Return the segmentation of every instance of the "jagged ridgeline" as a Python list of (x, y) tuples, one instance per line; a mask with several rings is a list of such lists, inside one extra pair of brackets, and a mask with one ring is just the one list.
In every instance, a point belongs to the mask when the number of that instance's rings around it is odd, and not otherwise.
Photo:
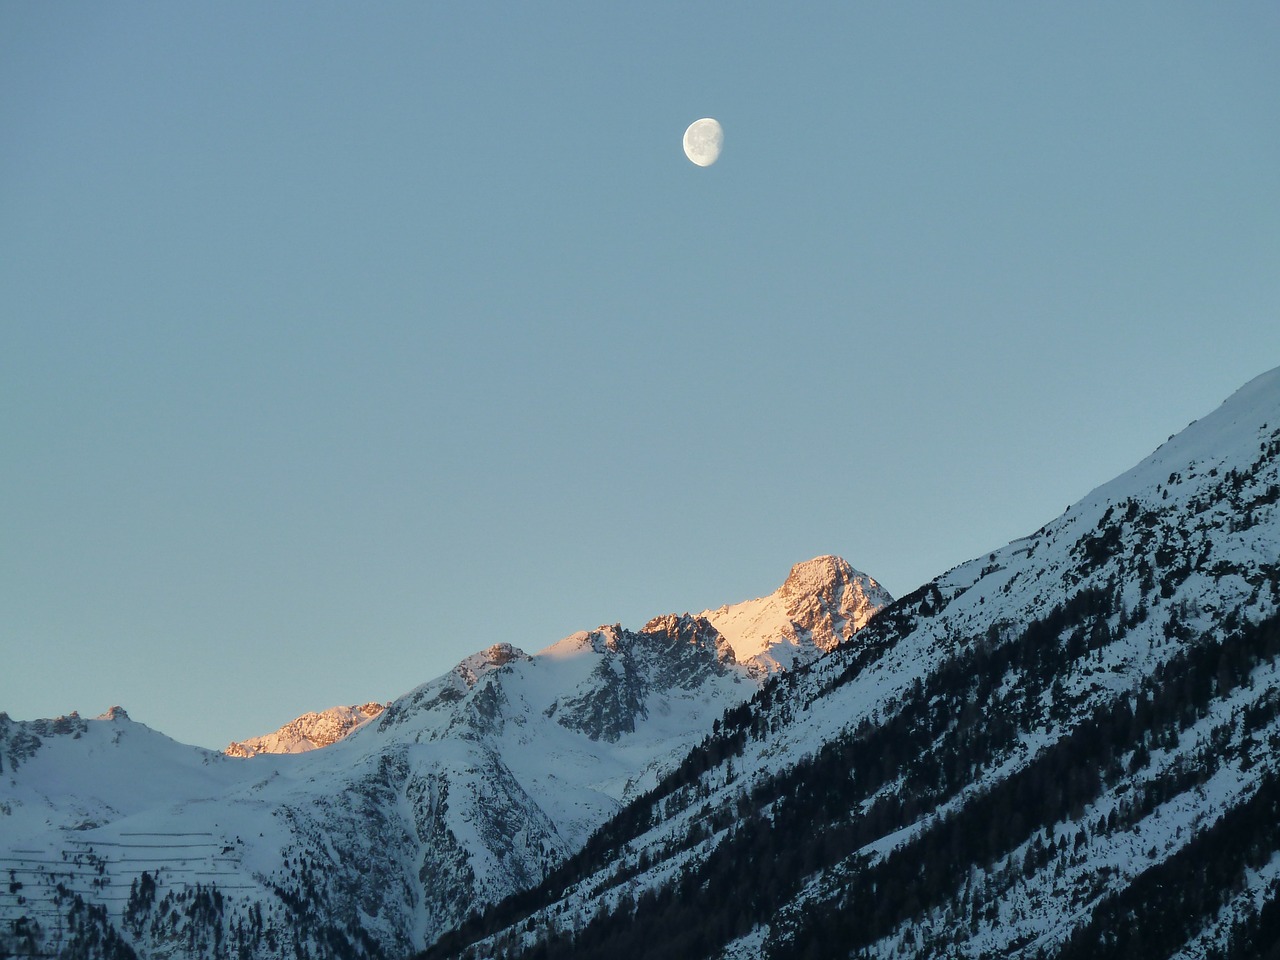
[(234, 743), (222, 754), (179, 745), (114, 708), (99, 718), (17, 722), (0, 713), (0, 868), (10, 880), (0, 891), (0, 955), (187, 957), (404, 957), (422, 948), (478, 907), (539, 883), (613, 814), (660, 781), (718, 722), (726, 709), (747, 700), (773, 671), (812, 661), (852, 635), (891, 599), (873, 580), (834, 556), (797, 563), (779, 591), (705, 613), (657, 616), (636, 631), (616, 625), (580, 632), (532, 656), (500, 640), (389, 704), (337, 707), (299, 717), (274, 733)]
[(1267, 957), (1280, 928), (1280, 661), (1280, 370), (1252, 381), (1221, 407), (1033, 534), (952, 570), (896, 603), (870, 578), (834, 556), (798, 563), (774, 594), (696, 614), (658, 616), (637, 630), (615, 625), (577, 633), (531, 656), (501, 637), (451, 670), (390, 702), (322, 710), (218, 753), (178, 744), (115, 708), (99, 718), (15, 721), (0, 712), (0, 955), (102, 958), (400, 958), (524, 958), (1135, 957)]
[(823, 659), (772, 679), (749, 701), (731, 709), (677, 768), (607, 822), (539, 886), (474, 916), (425, 953), (423, 958), (830, 958), (834, 957), (1253, 958), (1280, 953), (1280, 370), (1249, 383), (1214, 413), (1187, 428), (1133, 470), (1100, 488), (1034, 534), (955, 569), (891, 605)]

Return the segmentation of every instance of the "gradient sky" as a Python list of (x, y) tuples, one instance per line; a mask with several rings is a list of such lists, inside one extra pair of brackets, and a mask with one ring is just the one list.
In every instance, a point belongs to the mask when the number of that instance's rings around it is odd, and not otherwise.
[[(19, 720), (123, 704), (135, 718), (180, 740), (216, 748), (333, 704), (391, 699), (497, 640), (535, 651), (576, 630), (742, 600), (775, 590), (793, 562), (837, 552), (899, 596), (954, 565), (1035, 529), (1280, 360), (1280, 4), (1266, 2), (946, 3), (43, 3), (0, 3), (0, 708)], [(725, 150), (716, 166), (698, 169), (680, 151), (685, 125), (707, 115), (724, 124)]]

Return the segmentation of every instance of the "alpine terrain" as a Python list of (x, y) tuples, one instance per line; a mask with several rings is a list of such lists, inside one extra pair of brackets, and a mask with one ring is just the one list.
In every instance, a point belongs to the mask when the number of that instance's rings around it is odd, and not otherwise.
[(1044, 527), (944, 574), (890, 606), (831, 652), (792, 672), (774, 674), (750, 701), (732, 707), (678, 766), (634, 798), (534, 889), (481, 912), (426, 953), (427, 958), (831, 958), (835, 957), (1248, 958), (1280, 955), (1280, 369), (1257, 378), (1124, 475), (1100, 487)]
[(385, 705), (378, 703), (369, 703), (358, 706), (338, 706), (323, 711), (304, 714), (282, 727), (274, 733), (231, 743), (224, 751), (228, 756), (248, 757), (263, 753), (299, 753), (330, 745), (343, 737), (357, 726), (381, 713)]
[(573, 635), (534, 655), (498, 642), (390, 703), (314, 715), (221, 754), (178, 744), (113, 709), (103, 716), (0, 723), (0, 955), (131, 958), (405, 957), (419, 951), (422, 960), (830, 957), (1229, 958), (1280, 956), (1280, 369), (1257, 378), (1140, 463), (1029, 535), (961, 565), (897, 601), (835, 556), (799, 563), (773, 595), (700, 613), (659, 616), (636, 631), (615, 625)]
[(540, 882), (628, 802), (650, 790), (710, 733), (728, 708), (743, 704), (780, 666), (811, 661), (851, 636), (892, 599), (870, 578), (836, 557), (822, 557), (796, 566), (776, 594), (699, 615), (666, 615), (632, 631), (616, 625), (576, 634), (534, 655), (498, 642), (389, 704), (338, 708), (302, 716), (273, 734), (233, 744), (222, 754), (182, 745), (130, 719), (118, 706), (92, 721), (76, 715), (22, 723), (0, 715), (0, 955), (129, 958), (406, 957), (478, 909)]

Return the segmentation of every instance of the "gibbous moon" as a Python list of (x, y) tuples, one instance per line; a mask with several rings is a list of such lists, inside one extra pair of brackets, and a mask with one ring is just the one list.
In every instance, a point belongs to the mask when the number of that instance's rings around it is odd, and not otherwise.
[(686, 129), (683, 139), (684, 152), (690, 161), (701, 167), (706, 167), (715, 163), (721, 152), (723, 141), (723, 131), (719, 122), (712, 118), (704, 118), (695, 121)]

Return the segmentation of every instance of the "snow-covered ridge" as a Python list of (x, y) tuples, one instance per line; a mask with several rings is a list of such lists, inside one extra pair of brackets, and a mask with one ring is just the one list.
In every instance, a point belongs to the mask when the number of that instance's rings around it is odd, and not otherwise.
[[(409, 955), (476, 908), (536, 883), (582, 844), (608, 818), (680, 762), (727, 711), (752, 697), (769, 669), (739, 663), (732, 646), (708, 618), (672, 613), (654, 618), (637, 631), (614, 625), (575, 634), (531, 656), (508, 643), (493, 644), (388, 704), (351, 705), (304, 715), (273, 734), (233, 744), (225, 754), (181, 746), (114, 710), (101, 719), (16, 722), (0, 713), (0, 860), (24, 872), (18, 887), (0, 889), (0, 954), (5, 947), (3, 922), (28, 917), (49, 935), (41, 944), (52, 954), (68, 949), (69, 909), (102, 903), (106, 914), (76, 917), (77, 929), (96, 925), (98, 937), (117, 936), (140, 956), (194, 956), (220, 942), (236, 955), (265, 960), (296, 939), (314, 957), (342, 942), (357, 956), (372, 942), (382, 955)], [(816, 651), (870, 616), (845, 562), (821, 557), (794, 569), (775, 606), (787, 616), (774, 636), (760, 623), (734, 634), (757, 648)], [(215, 888), (223, 899), (220, 912), (192, 906)]]
[[(768, 689), (654, 791), (608, 826), (578, 861), (567, 886), (550, 886), (532, 915), (518, 911), (465, 952), (457, 941), (440, 957), (533, 956), (540, 940), (550, 956), (579, 937), (603, 957), (639, 942), (656, 955), (677, 940), (681, 916), (698, 916), (706, 952), (671, 947), (672, 954), (692, 957), (911, 956), (1136, 956), (1144, 950), (1098, 951), (1139, 930), (1168, 934), (1177, 923), (1150, 923), (1183, 895), (1201, 929), (1183, 950), (1152, 953), (1200, 958), (1264, 954), (1225, 950), (1280, 917), (1280, 829), (1270, 832), (1280, 800), (1280, 633), (1280, 368), (1253, 380), (1221, 406), (1030, 535), (956, 567), (884, 611), (856, 640)], [(705, 613), (742, 656), (752, 629), (784, 630), (791, 617), (774, 596)], [(1211, 827), (1221, 818), (1260, 838), (1239, 869), (1220, 857)], [(1191, 863), (1211, 867), (1230, 881), (1165, 885), (1160, 878)], [(783, 888), (787, 869), (795, 886), (770, 903), (757, 887)], [(1201, 889), (1226, 904), (1221, 910), (1194, 904)], [(1103, 936), (1097, 944), (1078, 941), (1092, 923)], [(1274, 807), (1247, 807), (1256, 794)], [(728, 929), (737, 940), (711, 940)]]
[(361, 705), (337, 706), (318, 712), (308, 712), (286, 724), (273, 733), (231, 743), (223, 752), (230, 757), (248, 758), (261, 754), (290, 754), (306, 752), (331, 745), (346, 736), (355, 728), (382, 713), (385, 708), (384, 704), (371, 702)]

